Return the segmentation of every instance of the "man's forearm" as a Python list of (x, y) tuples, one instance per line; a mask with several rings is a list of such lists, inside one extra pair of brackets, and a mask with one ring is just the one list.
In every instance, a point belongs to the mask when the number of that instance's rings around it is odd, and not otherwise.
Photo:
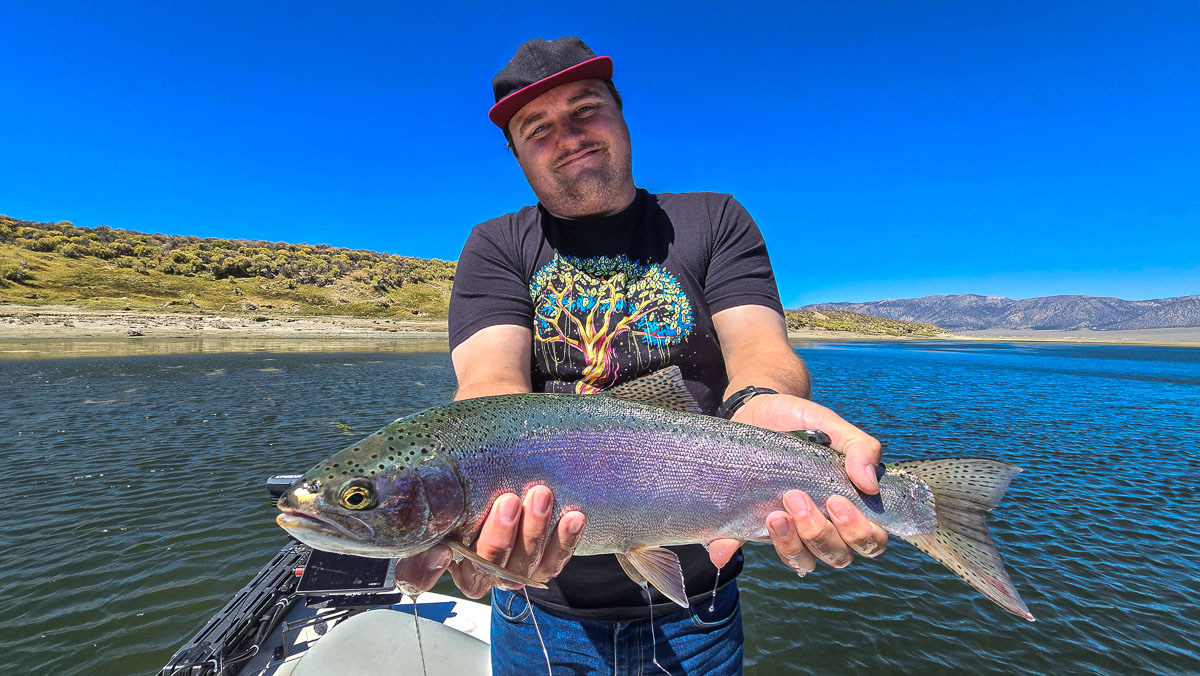
[(786, 323), (782, 314), (771, 308), (752, 304), (725, 309), (713, 315), (713, 321), (722, 349), (729, 384), (723, 398), (749, 386), (774, 389), (779, 392), (807, 399), (811, 394), (809, 375), (805, 365), (788, 343)]
[(454, 396), (454, 401), (486, 396), (520, 393), (527, 393), (531, 391), (529, 385), (522, 382), (510, 380), (490, 380), (469, 383), (458, 387)]
[(730, 380), (724, 394), (725, 398), (742, 389), (749, 386), (769, 388), (785, 394), (789, 394), (807, 399), (811, 397), (811, 383), (808, 371), (804, 363), (791, 348), (774, 350), (765, 350), (742, 358), (736, 364), (727, 364), (727, 370)]

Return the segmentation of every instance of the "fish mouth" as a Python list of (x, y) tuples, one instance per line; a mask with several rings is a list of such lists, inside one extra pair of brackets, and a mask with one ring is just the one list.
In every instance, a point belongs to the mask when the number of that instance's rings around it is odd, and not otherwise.
[(366, 533), (357, 533), (341, 524), (306, 512), (294, 509), (283, 509), (283, 512), (276, 517), (277, 524), (289, 532), (297, 530), (304, 531), (313, 531), (355, 541), (368, 541), (374, 534), (374, 529), (364, 522), (357, 518), (353, 519), (365, 529)]

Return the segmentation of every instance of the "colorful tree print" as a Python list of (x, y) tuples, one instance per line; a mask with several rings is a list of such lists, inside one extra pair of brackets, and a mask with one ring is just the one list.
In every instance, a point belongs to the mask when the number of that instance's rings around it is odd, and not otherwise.
[(536, 273), (529, 289), (535, 306), (535, 341), (546, 346), (561, 346), (583, 358), (585, 366), (575, 389), (577, 393), (594, 393), (614, 383), (620, 367), (614, 348), (623, 338), (634, 351), (641, 345), (651, 348), (663, 348), (681, 343), (690, 333), (694, 324), (690, 301), (673, 275), (658, 265), (643, 264), (621, 256), (584, 259), (557, 255)]

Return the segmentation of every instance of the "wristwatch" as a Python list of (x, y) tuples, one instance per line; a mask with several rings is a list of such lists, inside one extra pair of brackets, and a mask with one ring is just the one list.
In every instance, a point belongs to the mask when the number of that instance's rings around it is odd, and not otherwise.
[(750, 398), (760, 394), (778, 394), (778, 392), (772, 389), (752, 386), (749, 386), (736, 392), (728, 397), (720, 406), (716, 412), (716, 416), (731, 420), (732, 415), (746, 403)]

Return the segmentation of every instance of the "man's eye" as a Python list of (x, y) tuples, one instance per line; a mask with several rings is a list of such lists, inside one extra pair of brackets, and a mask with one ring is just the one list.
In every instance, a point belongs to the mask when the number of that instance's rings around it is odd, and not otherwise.
[(527, 134), (526, 138), (531, 138), (539, 134), (547, 128), (547, 125), (543, 124), (535, 127), (531, 130)]
[(575, 113), (577, 115), (582, 115), (590, 112), (596, 108), (596, 106), (592, 104), (587, 104), (578, 108)]

